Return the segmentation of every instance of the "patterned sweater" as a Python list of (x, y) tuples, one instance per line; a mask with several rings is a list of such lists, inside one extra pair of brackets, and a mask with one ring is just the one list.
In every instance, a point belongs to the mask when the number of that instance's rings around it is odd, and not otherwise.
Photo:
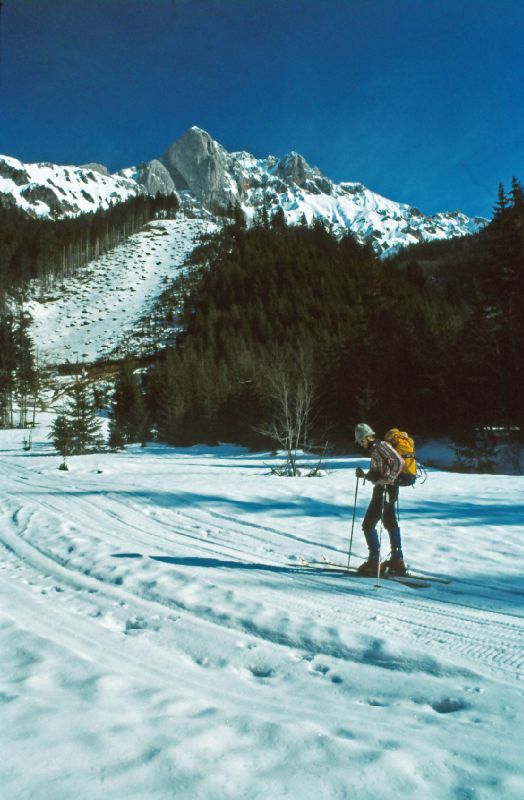
[(370, 469), (366, 476), (373, 484), (386, 485), (394, 484), (401, 472), (404, 465), (404, 460), (390, 444), (384, 441), (378, 440), (372, 444), (371, 453), (371, 460)]

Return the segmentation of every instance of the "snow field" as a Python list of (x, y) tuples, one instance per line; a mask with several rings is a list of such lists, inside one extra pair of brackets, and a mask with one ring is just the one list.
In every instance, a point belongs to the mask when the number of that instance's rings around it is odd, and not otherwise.
[[(149, 347), (152, 342), (137, 337), (140, 319), (151, 311), (155, 301), (165, 287), (165, 281), (174, 279), (195, 246), (199, 236), (210, 228), (210, 223), (191, 219), (154, 221), (110, 252), (92, 262), (64, 281), (67, 292), (55, 288), (53, 301), (40, 302), (35, 298), (26, 306), (33, 319), (31, 333), (41, 362), (49, 364), (77, 363), (110, 356), (118, 348), (119, 352), (137, 352), (137, 342)], [(161, 343), (153, 338), (153, 348)]]
[[(48, 420), (43, 414), (33, 452), (21, 452), (22, 432), (0, 432), (0, 525), (1, 669), (0, 690), (0, 779), (6, 799), (33, 798), (245, 798), (456, 798), (517, 800), (524, 792), (520, 749), (523, 715), (522, 581), (524, 480), (518, 477), (457, 475), (432, 471), (425, 485), (402, 493), (401, 512), (406, 554), (413, 567), (450, 575), (452, 583), (417, 591), (388, 581), (377, 591), (373, 581), (330, 574), (302, 567), (299, 556), (346, 561), (356, 466), (366, 462), (349, 458), (331, 459), (326, 477), (287, 479), (268, 475), (271, 456), (231, 447), (176, 449), (156, 445), (70, 459), (70, 472), (58, 472), (59, 458), (45, 441)], [(354, 549), (365, 555), (359, 523), (370, 495), (367, 485), (359, 493)]]

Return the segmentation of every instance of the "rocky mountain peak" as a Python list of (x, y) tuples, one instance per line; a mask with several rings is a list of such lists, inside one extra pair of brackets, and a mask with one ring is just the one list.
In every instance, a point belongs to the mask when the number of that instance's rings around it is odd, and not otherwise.
[(176, 189), (174, 180), (168, 168), (159, 159), (155, 159), (145, 164), (141, 165), (139, 172), (139, 181), (144, 187), (148, 194), (155, 195), (159, 193), (168, 195), (176, 193)]
[(84, 164), (79, 167), (81, 169), (94, 171), (99, 173), (104, 176), (109, 177), (110, 173), (106, 166), (97, 162), (89, 162), (91, 163)]
[(231, 201), (236, 199), (236, 192), (227, 171), (226, 150), (206, 132), (195, 126), (187, 131), (183, 136), (172, 144), (165, 153), (164, 162), (172, 177), (176, 188), (180, 190), (189, 190), (201, 202), (207, 206), (215, 204), (224, 205)]
[(279, 176), (284, 180), (313, 193), (330, 192), (333, 187), (332, 183), (325, 177), (317, 167), (311, 167), (302, 155), (293, 151), (281, 159), (278, 163), (276, 171)]

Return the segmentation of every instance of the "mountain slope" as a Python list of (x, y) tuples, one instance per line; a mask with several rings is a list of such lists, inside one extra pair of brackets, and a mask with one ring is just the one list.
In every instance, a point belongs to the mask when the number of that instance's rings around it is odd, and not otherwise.
[(81, 269), (65, 283), (55, 287), (51, 296), (34, 296), (25, 306), (33, 319), (31, 332), (40, 360), (48, 364), (64, 364), (125, 355), (130, 352), (135, 354), (155, 352), (163, 343), (162, 332), (156, 331), (149, 318), (153, 305), (166, 283), (172, 281), (194, 248), (200, 235), (213, 227), (211, 223), (190, 219), (153, 221), (113, 250)]

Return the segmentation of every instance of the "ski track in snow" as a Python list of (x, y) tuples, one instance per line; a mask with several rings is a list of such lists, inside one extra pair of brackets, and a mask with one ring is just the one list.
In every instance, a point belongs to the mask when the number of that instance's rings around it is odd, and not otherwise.
[[(398, 613), (396, 601), (380, 599), (386, 605), (388, 618), (371, 627), (408, 637), (431, 647), (461, 653), (474, 661), (477, 667), (483, 666), (495, 671), (499, 670), (521, 678), (524, 659), (520, 639), (522, 626), (508, 620), (507, 615), (485, 608), (443, 608), (439, 601), (434, 609), (426, 602), (410, 601), (406, 614)], [(43, 522), (43, 528), (52, 530), (65, 517), (81, 526), (87, 518), (100, 530), (108, 530), (115, 547), (124, 546), (132, 532), (134, 544), (146, 548), (161, 546), (164, 559), (172, 558), (175, 566), (180, 541), (190, 540), (201, 542), (200, 530), (216, 524), (217, 514), (201, 515), (200, 519), (185, 514), (187, 521), (183, 527), (158, 523), (144, 534), (144, 524), (125, 522), (126, 513), (117, 499), (105, 496), (110, 504), (108, 508), (91, 508), (92, 502), (78, 499), (71, 515), (71, 500), (65, 495), (61, 502), (39, 499), (39, 511), (31, 514), (21, 525), (16, 538), (7, 536), (4, 542), (14, 552), (21, 550), (23, 560), (74, 586), (82, 586), (85, 575), (76, 566), (69, 567), (67, 554), (39, 549), (30, 543), (35, 538), (33, 534)], [(253, 525), (235, 523), (228, 531), (224, 530), (222, 540), (218, 537), (207, 546), (197, 545), (202, 560), (216, 556), (218, 544), (220, 554), (249, 564), (249, 550), (233, 549), (227, 545), (228, 535), (241, 536), (250, 543), (261, 539), (252, 536)], [(298, 565), (285, 572), (285, 566), (271, 562), (259, 565), (262, 573), (265, 567), (281, 567), (286, 581), (298, 574), (298, 582), (302, 590), (311, 580), (334, 583), (333, 594), (338, 594), (341, 577), (315, 573)], [(351, 619), (360, 624), (369, 619), (369, 602), (366, 598), (354, 599), (350, 611)], [(229, 627), (254, 632), (253, 622), (230, 609), (227, 623)], [(226, 624), (222, 610), (217, 614), (207, 607), (190, 609), (198, 617)], [(302, 606), (286, 597), (284, 607), (292, 603), (296, 613)], [(185, 610), (183, 603), (172, 600), (162, 601)], [(272, 539), (289, 539), (285, 531), (273, 535)], [(433, 593), (450, 593), (447, 587), (434, 587)], [(269, 551), (278, 543), (268, 539)], [(180, 573), (184, 573), (184, 563), (177, 566)], [(222, 609), (225, 599), (223, 595), (218, 604)], [(166, 529), (166, 534), (158, 533), (155, 528)], [(19, 509), (13, 516), (18, 520)], [(178, 519), (183, 513), (177, 512)]]
[[(3, 490), (0, 499), (0, 596), (3, 602), (0, 642), (8, 667), (0, 687), (0, 712), (6, 724), (0, 743), (7, 754), (2, 769), (7, 798), (177, 797), (188, 798), (345, 798), (349, 797), (516, 798), (522, 795), (518, 748), (509, 735), (523, 720), (522, 584), (517, 571), (479, 577), (479, 569), (445, 584), (418, 591), (390, 582), (377, 591), (371, 582), (301, 568), (298, 556), (319, 557), (322, 551), (342, 560), (347, 538), (354, 460), (319, 480), (281, 479), (266, 474), (268, 455), (257, 457), (232, 448), (176, 450), (158, 447), (73, 459), (70, 473), (56, 471), (60, 459), (42, 445), (28, 455), (7, 447), (0, 456)], [(447, 483), (432, 472), (427, 489), (405, 497), (406, 538), (414, 549), (418, 525), (410, 536), (410, 517), (424, 514), (424, 501), (437, 503)], [(457, 476), (455, 490), (489, 504), (504, 484), (516, 499), (522, 496), (522, 479), (510, 478), (488, 490), (481, 477)], [(449, 553), (471, 546), (447, 528)], [(522, 529), (513, 523), (514, 557), (523, 556)], [(503, 558), (502, 544), (494, 543), (493, 564)], [(33, 769), (23, 769), (30, 752)], [(446, 571), (445, 553), (437, 571)]]

